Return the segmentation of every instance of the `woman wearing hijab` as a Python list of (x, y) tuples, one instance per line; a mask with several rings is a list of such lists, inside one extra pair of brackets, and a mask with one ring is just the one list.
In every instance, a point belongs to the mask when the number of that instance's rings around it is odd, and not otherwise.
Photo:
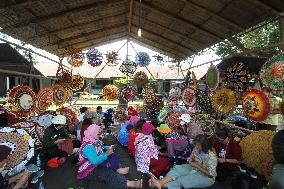
[(135, 145), (136, 149), (135, 154), (135, 161), (137, 165), (137, 171), (139, 171), (143, 173), (149, 173), (150, 162), (151, 158), (158, 159), (158, 154), (159, 154), (158, 150), (155, 145), (154, 142), (152, 135), (151, 135), (154, 129), (154, 126), (150, 123), (145, 123), (142, 127), (142, 132), (135, 140)]
[(113, 152), (113, 146), (104, 146), (100, 140), (99, 137), (102, 130), (98, 125), (92, 124), (94, 125), (90, 125), (84, 133), (85, 137), (83, 138), (83, 142), (79, 152), (79, 161), (80, 165), (78, 170), (77, 179), (82, 180), (80, 179), (95, 180), (105, 184), (113, 188), (123, 189), (128, 187), (133, 188), (142, 188), (142, 180), (138, 181), (130, 181), (126, 179), (124, 175), (129, 173), (129, 167), (123, 168), (119, 168), (119, 161), (117, 156)]
[(147, 123), (146, 122), (144, 119), (140, 119), (134, 126), (131, 130), (130, 129), (128, 133), (129, 135), (128, 152), (128, 153), (130, 156), (134, 156), (135, 154), (135, 145), (134, 143), (136, 138), (141, 132), (143, 124)]

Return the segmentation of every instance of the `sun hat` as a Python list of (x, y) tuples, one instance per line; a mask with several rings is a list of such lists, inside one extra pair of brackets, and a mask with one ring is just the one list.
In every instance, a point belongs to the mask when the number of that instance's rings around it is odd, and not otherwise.
[(168, 124), (160, 124), (159, 128), (158, 126), (157, 129), (160, 133), (165, 133), (166, 134), (171, 132), (172, 131), (169, 127)]
[(145, 123), (144, 125), (143, 123), (142, 129), (142, 133), (145, 135), (149, 135), (153, 132), (154, 128), (154, 126), (150, 123)]
[(55, 116), (52, 120), (52, 122), (53, 124), (62, 125), (66, 124), (66, 117), (63, 115), (59, 115)]

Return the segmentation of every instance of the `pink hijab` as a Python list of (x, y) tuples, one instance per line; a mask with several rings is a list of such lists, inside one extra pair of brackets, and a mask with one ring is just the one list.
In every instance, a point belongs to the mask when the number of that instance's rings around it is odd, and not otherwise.
[(135, 126), (137, 122), (138, 122), (140, 118), (137, 116), (131, 116), (130, 118), (130, 122)]
[(98, 135), (101, 130), (101, 127), (95, 124), (90, 125), (87, 129), (87, 130), (84, 131), (84, 135), (83, 142), (88, 143), (92, 143), (92, 144), (96, 142), (98, 139), (99, 141)]

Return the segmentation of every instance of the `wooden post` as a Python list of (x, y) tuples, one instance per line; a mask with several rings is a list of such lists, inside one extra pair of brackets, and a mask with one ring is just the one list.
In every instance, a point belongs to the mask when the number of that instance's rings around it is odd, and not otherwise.
[[(279, 22), (279, 28), (280, 38), (280, 42), (284, 42), (284, 17), (281, 17), (278, 22)], [(281, 47), (284, 52), (284, 46)]]

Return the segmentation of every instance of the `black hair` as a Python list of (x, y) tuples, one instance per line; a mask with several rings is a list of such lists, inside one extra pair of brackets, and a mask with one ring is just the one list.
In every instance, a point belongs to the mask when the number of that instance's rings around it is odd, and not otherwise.
[(282, 164), (284, 164), (284, 129), (276, 133), (272, 141), (272, 145), (273, 155), (275, 159), (276, 162)]
[(89, 109), (86, 107), (81, 107), (80, 109), (80, 113), (84, 113)]
[(134, 128), (135, 132), (137, 132), (141, 130), (142, 130), (142, 126), (146, 123), (146, 120), (142, 119), (139, 119), (136, 124)]
[(153, 119), (152, 118), (151, 123), (155, 128), (159, 127), (159, 125), (160, 125), (158, 120), (157, 119)]
[(197, 142), (201, 144), (202, 150), (205, 154), (206, 153), (210, 150), (212, 149), (212, 140), (208, 135), (204, 134), (199, 134), (199, 136), (198, 134), (194, 140), (195, 143), (197, 143)]
[(88, 118), (85, 118), (82, 123), (82, 125), (89, 125), (93, 124), (93, 123), (92, 119)]
[(216, 136), (219, 138), (223, 139), (224, 140), (229, 136), (229, 132), (228, 128), (217, 128), (216, 132)]
[(96, 110), (97, 109), (98, 110), (102, 110), (102, 106), (97, 106)]

